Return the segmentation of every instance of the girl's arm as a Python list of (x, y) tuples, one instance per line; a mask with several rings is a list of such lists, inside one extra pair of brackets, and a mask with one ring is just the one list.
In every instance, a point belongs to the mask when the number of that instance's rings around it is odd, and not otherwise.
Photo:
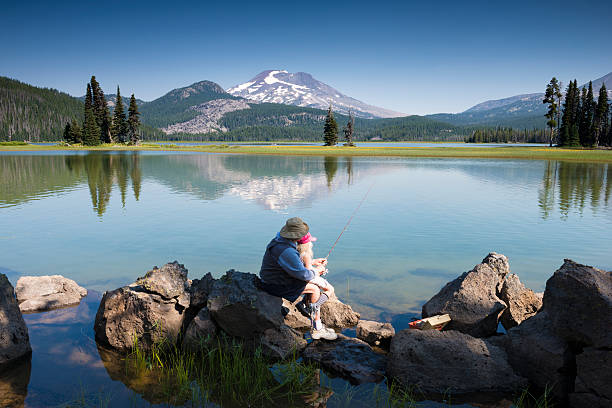
[(311, 269), (313, 264), (312, 262), (312, 258), (306, 254), (305, 254), (301, 256), (301, 259), (307, 269)]

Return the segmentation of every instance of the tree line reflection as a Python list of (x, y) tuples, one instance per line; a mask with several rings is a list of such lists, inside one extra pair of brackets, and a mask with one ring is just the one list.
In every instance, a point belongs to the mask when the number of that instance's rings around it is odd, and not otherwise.
[(557, 204), (561, 218), (567, 219), (570, 213), (574, 210), (582, 214), (588, 204), (594, 212), (601, 207), (608, 207), (612, 193), (612, 166), (608, 164), (564, 162), (548, 161), (544, 171), (542, 185), (539, 194), (539, 202), (542, 218), (546, 219), (552, 214)]

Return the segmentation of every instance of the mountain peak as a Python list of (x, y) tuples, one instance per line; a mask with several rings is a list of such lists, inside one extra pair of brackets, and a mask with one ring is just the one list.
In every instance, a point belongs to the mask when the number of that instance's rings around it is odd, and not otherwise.
[(369, 118), (406, 116), (401, 113), (370, 105), (345, 95), (328, 85), (314, 78), (311, 74), (304, 72), (291, 73), (286, 70), (265, 70), (246, 82), (235, 86), (226, 90), (229, 94), (260, 102), (265, 102), (326, 109), (332, 104), (335, 111), (346, 114), (351, 110), (357, 117)]

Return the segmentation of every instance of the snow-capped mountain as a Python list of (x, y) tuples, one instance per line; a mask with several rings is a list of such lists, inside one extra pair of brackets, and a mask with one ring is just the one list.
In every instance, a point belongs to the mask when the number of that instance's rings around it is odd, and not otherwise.
[(407, 116), (405, 114), (370, 105), (345, 95), (328, 85), (313, 78), (310, 74), (302, 72), (290, 73), (285, 70), (267, 70), (257, 75), (249, 81), (233, 87), (227, 90), (229, 94), (260, 102), (276, 103), (306, 107), (327, 109), (331, 103), (334, 111), (347, 114), (351, 110), (356, 116), (366, 118), (381, 118)]

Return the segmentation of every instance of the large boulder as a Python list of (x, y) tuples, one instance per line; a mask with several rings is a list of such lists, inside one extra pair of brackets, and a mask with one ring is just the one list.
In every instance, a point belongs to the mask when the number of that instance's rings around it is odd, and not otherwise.
[(189, 286), (190, 300), (190, 307), (196, 311), (207, 305), (208, 297), (209, 294), (212, 289), (212, 286), (215, 281), (210, 272), (205, 275), (205, 276), (200, 279), (194, 279)]
[(5, 364), (17, 359), (31, 352), (28, 330), (18, 305), (13, 287), (4, 274), (0, 274), (0, 367)]
[(182, 345), (183, 349), (193, 351), (199, 351), (204, 343), (207, 343), (215, 337), (217, 333), (217, 329), (216, 325), (212, 320), (209, 312), (207, 308), (203, 307), (191, 321), (188, 325), (183, 336)]
[(502, 314), (500, 320), (505, 329), (508, 330), (518, 325), (525, 320), (537, 313), (542, 306), (542, 297), (533, 292), (532, 290), (525, 287), (516, 274), (508, 274), (503, 282), (500, 295), (501, 300), (506, 303), (507, 307)]
[(470, 271), (463, 274), (456, 279), (448, 283), (432, 298), (422, 306), (422, 314), (424, 318), (441, 314), (449, 314), (452, 320), (446, 327), (447, 330), (457, 330), (478, 337), (485, 337), (495, 334), (497, 330), (499, 317), (507, 306), (497, 295), (506, 276), (510, 271), (507, 258), (503, 255), (491, 252), (483, 261)]
[(473, 337), (457, 331), (446, 331), (405, 329), (395, 335), (391, 342), (391, 346), (387, 361), (387, 375), (408, 387), (412, 386), (424, 393), (457, 395), (471, 393), (502, 393), (519, 391), (528, 384), (525, 379), (515, 374), (506, 360), (506, 354), (503, 349), (485, 340)]
[(15, 290), (20, 310), (24, 313), (38, 312), (80, 304), (81, 298), (87, 295), (87, 290), (79, 285), (73, 280), (64, 277), (60, 275), (53, 275), (49, 276), (24, 276), (19, 278)]
[(605, 408), (612, 407), (612, 350), (606, 349), (585, 348), (582, 353), (576, 356), (576, 375), (574, 392), (569, 396), (570, 400), (570, 405), (573, 407)]
[(359, 384), (367, 382), (378, 382), (384, 380), (386, 360), (384, 355), (377, 353), (366, 343), (360, 340), (339, 335), (338, 340), (330, 342), (323, 340), (318, 340), (314, 341), (307, 346), (303, 353), (303, 358), (309, 361), (314, 361), (320, 364), (324, 368), (347, 379), (353, 384)]
[(258, 289), (259, 279), (256, 275), (231, 270), (219, 279), (214, 281), (208, 297), (207, 306), (215, 323), (225, 332), (232, 336), (248, 339), (257, 338), (267, 329), (280, 327), (284, 319), (281, 311), (282, 299), (271, 295), (262, 290)]
[(283, 299), (282, 307), (283, 311), (284, 319), (284, 323), (288, 326), (296, 330), (303, 331), (308, 331), (311, 327), (311, 323), (310, 319), (303, 314), (297, 309), (296, 304), (302, 300), (299, 298), (293, 302)]
[(105, 292), (103, 296), (95, 318), (94, 329), (97, 339), (120, 351), (129, 351), (136, 340), (139, 346), (146, 350), (152, 349), (153, 345), (167, 342), (174, 345), (179, 337), (185, 316), (185, 312), (190, 303), (190, 296), (186, 289), (187, 283), (187, 270), (177, 262), (164, 265), (161, 269), (155, 268), (132, 284), (109, 292)]
[(390, 323), (384, 323), (366, 320), (360, 320), (357, 325), (356, 332), (356, 337), (362, 340), (373, 346), (379, 346), (383, 348), (389, 348), (392, 337), (395, 335), (395, 330)]
[(557, 335), (569, 342), (582, 346), (605, 347), (612, 348), (612, 273), (576, 263), (572, 260), (566, 259), (564, 263), (547, 282), (543, 302), (543, 309), (548, 313)]
[(508, 362), (518, 374), (526, 378), (534, 385), (543, 390), (548, 389), (553, 395), (564, 399), (571, 384), (571, 376), (568, 359), (572, 359), (568, 344), (556, 336), (552, 329), (550, 319), (546, 312), (542, 311), (524, 322), (508, 331), (507, 336), (499, 336), (504, 340), (504, 344), (508, 357)]
[(322, 323), (323, 322), (326, 326), (340, 329), (354, 327), (358, 322), (360, 317), (359, 313), (353, 311), (351, 306), (343, 303), (337, 298), (335, 294), (332, 294), (328, 301), (323, 304), (320, 310)]
[(303, 337), (301, 333), (284, 324), (277, 328), (270, 328), (265, 330), (261, 335), (259, 342), (265, 356), (275, 359), (283, 359), (294, 356), (298, 356), (307, 345), (307, 341)]

